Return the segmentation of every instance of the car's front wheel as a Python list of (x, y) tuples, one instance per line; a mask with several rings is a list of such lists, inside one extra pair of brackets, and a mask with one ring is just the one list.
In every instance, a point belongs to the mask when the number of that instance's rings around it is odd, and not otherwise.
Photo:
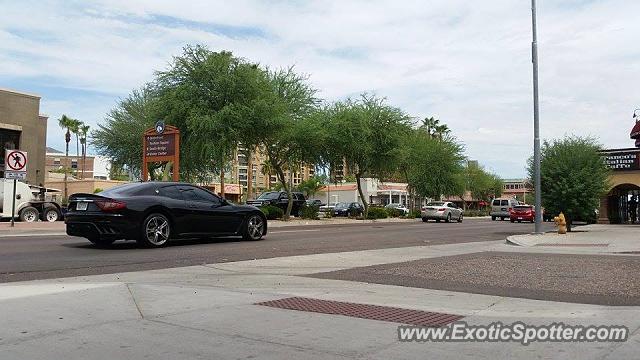
[(143, 232), (138, 240), (138, 243), (147, 247), (161, 247), (166, 245), (170, 238), (171, 234), (171, 225), (169, 219), (164, 215), (160, 213), (152, 213), (143, 221)]
[(461, 213), (457, 221), (459, 223), (461, 223), (463, 220), (463, 214)]
[(244, 240), (256, 241), (261, 239), (263, 235), (265, 226), (265, 221), (260, 215), (254, 214), (250, 215), (245, 224), (242, 235)]

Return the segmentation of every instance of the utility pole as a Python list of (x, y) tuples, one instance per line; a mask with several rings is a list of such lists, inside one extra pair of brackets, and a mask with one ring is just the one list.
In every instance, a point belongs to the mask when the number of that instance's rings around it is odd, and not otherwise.
[(541, 162), (539, 124), (539, 106), (538, 83), (538, 63), (537, 40), (536, 15), (536, 0), (531, 0), (532, 20), (532, 52), (533, 74), (533, 89), (534, 111), (534, 177), (535, 199), (535, 225), (534, 232), (537, 234), (542, 234), (542, 220), (541, 197), (541, 183), (540, 166)]

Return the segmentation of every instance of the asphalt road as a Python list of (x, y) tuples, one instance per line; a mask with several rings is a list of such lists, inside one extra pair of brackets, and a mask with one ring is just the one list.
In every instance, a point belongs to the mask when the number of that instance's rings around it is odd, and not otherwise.
[[(175, 241), (165, 248), (157, 249), (137, 248), (135, 242), (115, 242), (112, 248), (105, 249), (97, 248), (82, 238), (63, 236), (34, 236), (0, 237), (0, 282), (6, 282), (123, 272), (175, 267), (287, 256), (413, 246), (499, 240), (505, 239), (509, 235), (533, 232), (533, 224), (521, 224), (483, 219), (467, 219), (462, 223), (421, 223), (389, 223), (346, 225), (334, 225), (275, 228), (261, 241), (247, 242), (232, 238), (222, 238), (207, 240), (187, 240)], [(550, 229), (551, 224), (544, 224)]]

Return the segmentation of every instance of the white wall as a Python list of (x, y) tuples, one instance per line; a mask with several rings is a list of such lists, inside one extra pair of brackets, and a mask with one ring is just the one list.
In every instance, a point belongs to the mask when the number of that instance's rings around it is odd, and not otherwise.
[(95, 156), (94, 159), (93, 174), (94, 178), (102, 178), (110, 181), (110, 173), (111, 163), (109, 159), (103, 156)]

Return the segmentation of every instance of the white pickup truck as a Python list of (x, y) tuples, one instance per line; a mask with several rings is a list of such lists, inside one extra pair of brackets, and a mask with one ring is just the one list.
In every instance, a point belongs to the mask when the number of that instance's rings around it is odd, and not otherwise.
[[(61, 219), (62, 215), (61, 207), (59, 203), (61, 200), (61, 194), (59, 190), (49, 189), (43, 187), (31, 185), (18, 181), (16, 185), (15, 217), (21, 221), (32, 222), (39, 220), (53, 222)], [(0, 178), (0, 219), (10, 219), (12, 215), (12, 202), (13, 188), (14, 180), (8, 179)]]

